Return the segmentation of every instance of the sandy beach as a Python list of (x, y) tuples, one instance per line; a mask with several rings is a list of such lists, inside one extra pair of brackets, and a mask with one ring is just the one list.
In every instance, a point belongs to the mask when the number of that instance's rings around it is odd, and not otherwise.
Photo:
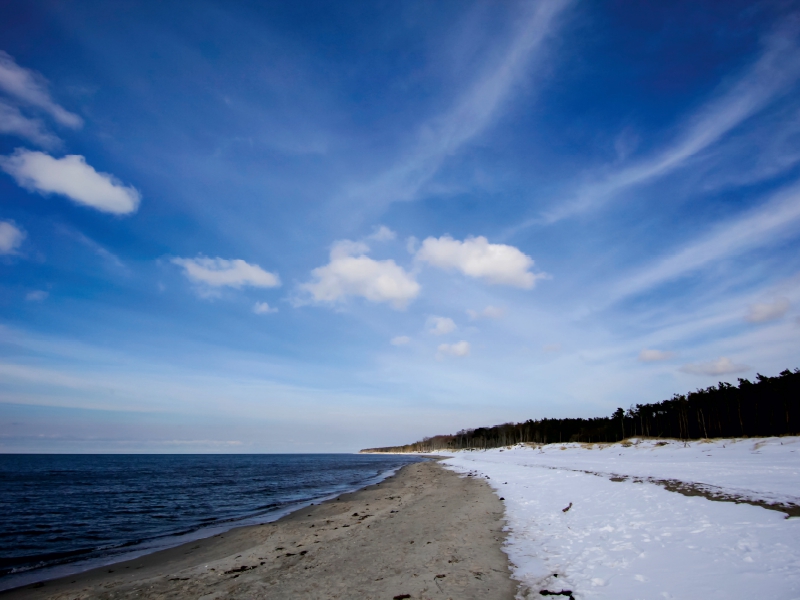
[(432, 461), (406, 466), (396, 475), (380, 483), (324, 503), (297, 511), (273, 523), (235, 529), (223, 534), (106, 567), (1, 593), (3, 600), (22, 598), (82, 599), (95, 598), (216, 598), (423, 599), (513, 599), (517, 584), (511, 579), (507, 556), (502, 552), (504, 505), (482, 479), (461, 477)]

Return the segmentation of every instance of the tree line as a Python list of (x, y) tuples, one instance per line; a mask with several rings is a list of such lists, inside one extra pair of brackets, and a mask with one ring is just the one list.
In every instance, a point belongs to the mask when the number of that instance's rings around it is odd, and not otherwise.
[(529, 420), (519, 423), (510, 423), (460, 431), (455, 434), (432, 436), (408, 445), (368, 449), (361, 452), (427, 452), (439, 450), (483, 449), (507, 446), (519, 443), (594, 442), (615, 442), (631, 437), (659, 437), (685, 439), (721, 437), (772, 436), (800, 434), (800, 369), (782, 371), (777, 377), (768, 377), (758, 374), (754, 382), (739, 377), (737, 387), (725, 382), (686, 394), (676, 394), (670, 399), (656, 403), (632, 405), (627, 411), (619, 407), (610, 417)]

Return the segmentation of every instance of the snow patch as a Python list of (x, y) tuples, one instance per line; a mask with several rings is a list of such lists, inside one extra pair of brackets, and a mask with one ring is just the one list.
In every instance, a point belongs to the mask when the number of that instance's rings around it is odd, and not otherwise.
[(514, 567), (514, 577), (522, 583), (518, 598), (539, 598), (542, 591), (570, 590), (575, 599), (695, 598), (704, 600), (764, 597), (800, 598), (800, 519), (787, 519), (785, 514), (751, 505), (712, 501), (702, 496), (688, 496), (668, 491), (654, 480), (671, 480), (690, 485), (703, 485), (755, 501), (800, 504), (800, 437), (691, 442), (638, 440), (625, 444), (558, 444), (451, 453), (443, 465), (459, 472), (482, 476), (505, 500), (508, 536), (505, 548)]

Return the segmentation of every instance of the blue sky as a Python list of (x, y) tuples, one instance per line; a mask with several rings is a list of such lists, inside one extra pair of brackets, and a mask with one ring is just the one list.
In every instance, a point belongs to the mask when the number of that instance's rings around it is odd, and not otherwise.
[(463, 2), (75, 2), (6, 3), (0, 25), (0, 452), (327, 452), (407, 442), (432, 434), (529, 418), (607, 415), (617, 407), (659, 400), (700, 387), (800, 366), (800, 7), (790, 2)]

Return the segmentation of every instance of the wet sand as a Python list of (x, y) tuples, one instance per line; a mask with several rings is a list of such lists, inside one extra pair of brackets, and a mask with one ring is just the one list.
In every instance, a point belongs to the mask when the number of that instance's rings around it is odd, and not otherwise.
[(483, 480), (461, 477), (432, 462), (411, 464), (384, 482), (296, 512), (270, 524), (239, 528), (216, 536), (128, 561), (67, 577), (0, 593), (2, 600), (22, 599), (154, 598), (215, 600), (220, 598), (330, 599), (513, 599), (517, 585), (511, 578), (507, 557), (500, 549), (504, 540), (502, 503)]

